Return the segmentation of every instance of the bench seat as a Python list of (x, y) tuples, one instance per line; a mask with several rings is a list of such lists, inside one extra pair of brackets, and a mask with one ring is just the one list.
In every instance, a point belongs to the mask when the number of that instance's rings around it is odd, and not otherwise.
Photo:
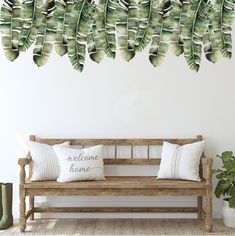
[(38, 181), (33, 182), (27, 179), (25, 184), (25, 188), (38, 188), (42, 189), (49, 188), (72, 188), (70, 189), (79, 188), (85, 189), (96, 188), (112, 188), (125, 189), (125, 188), (129, 189), (133, 188), (134, 189), (143, 189), (150, 188), (150, 189), (157, 188), (155, 189), (164, 188), (187, 188), (185, 189), (192, 188), (207, 188), (206, 180), (204, 179), (200, 182), (191, 181), (185, 180), (158, 180), (153, 176), (109, 176), (103, 181), (84, 181), (74, 182), (60, 183), (56, 181)]
[(31, 196), (167, 196), (206, 196), (206, 192), (208, 185), (204, 179), (200, 182), (191, 181), (183, 180), (156, 180), (156, 177), (150, 176), (111, 176), (107, 177), (105, 181), (84, 181), (63, 183), (59, 183), (55, 181), (45, 181), (31, 182), (30, 180), (26, 180), (26, 182), (24, 186), (26, 195)]

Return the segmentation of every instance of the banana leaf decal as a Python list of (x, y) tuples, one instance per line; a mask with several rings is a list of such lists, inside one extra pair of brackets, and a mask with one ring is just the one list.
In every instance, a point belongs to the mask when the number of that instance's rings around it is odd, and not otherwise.
[(55, 9), (55, 4), (54, 0), (47, 0), (42, 10), (42, 21), (37, 33), (35, 47), (33, 53), (33, 59), (34, 61), (39, 67), (45, 65), (51, 53), (53, 46), (54, 37), (56, 32), (56, 28), (57, 24), (53, 17)]
[(180, 24), (179, 32), (178, 51), (177, 49), (175, 55), (179, 56), (180, 55), (184, 52), (184, 46), (183, 35), (182, 33), (185, 27), (185, 25), (188, 19), (188, 15), (187, 14), (189, 6), (190, 6), (191, 0), (182, 0), (182, 8), (180, 17), (180, 21), (179, 25)]
[(173, 28), (173, 18), (170, 12), (172, 7), (171, 2), (170, 0), (163, 0), (161, 4), (159, 5), (157, 13), (157, 24), (154, 30), (154, 31), (152, 39), (151, 46), (149, 53), (149, 59), (151, 63), (155, 66), (159, 66), (164, 60), (164, 59), (169, 47), (169, 40), (170, 40)]
[(231, 58), (232, 54), (232, 38), (231, 33), (232, 29), (231, 28), (235, 13), (235, 1), (233, 0), (216, 0), (214, 8), (214, 16), (212, 21), (214, 30), (215, 32), (215, 37), (217, 42), (219, 46), (220, 51), (225, 58)]
[(137, 5), (137, 3), (133, 0), (120, 0), (118, 10), (117, 28), (118, 34), (119, 32), (118, 42), (121, 55), (124, 60), (129, 61), (135, 56), (135, 41), (136, 33), (138, 29)]
[(154, 27), (154, 22), (156, 22), (156, 18), (153, 18), (157, 15), (153, 13), (157, 11), (158, 1), (159, 0), (140, 0), (140, 1), (138, 5), (138, 9), (139, 25), (138, 30), (136, 34), (135, 49), (137, 51), (142, 51), (151, 41), (153, 33)]
[(2, 35), (2, 42), (4, 53), (7, 59), (11, 61), (14, 61), (19, 55), (19, 36), (21, 31), (22, 25), (21, 5), (20, 4), (17, 0), (4, 0), (4, 2), (1, 8), (0, 19), (0, 24)]
[(58, 55), (62, 56), (66, 54), (67, 52), (67, 40), (65, 35), (64, 34), (65, 23), (69, 24), (66, 17), (69, 15), (72, 9), (74, 2), (74, 0), (56, 0), (55, 5), (56, 3), (55, 17), (58, 23), (57, 26), (57, 31), (55, 36), (55, 40), (54, 44), (55, 50), (56, 51)]
[(114, 59), (116, 55), (115, 51), (116, 51), (115, 27), (116, 21), (116, 16), (117, 12), (116, 11), (118, 4), (118, 0), (100, 0), (100, 1), (98, 5), (98, 9), (96, 21), (97, 28), (99, 35), (99, 39), (98, 39), (103, 46), (105, 52), (107, 56)]
[(183, 52), (183, 43), (182, 30), (184, 27), (184, 23), (187, 19), (187, 12), (190, 1), (188, 0), (173, 0), (172, 3), (172, 13), (174, 20), (174, 24), (171, 41), (171, 48), (173, 53), (177, 56), (181, 55)]
[(185, 24), (185, 26), (183, 30), (184, 42), (184, 53), (188, 66), (193, 70), (197, 72), (199, 70), (200, 66), (202, 50), (203, 36), (207, 30), (208, 29), (209, 21), (208, 17), (211, 13), (212, 7), (211, 3), (207, 0), (192, 0), (192, 1), (188, 10), (188, 18)]
[(23, 20), (23, 25), (22, 30), (20, 35), (19, 50), (23, 52), (27, 50), (35, 41), (38, 29), (41, 23), (42, 18), (42, 14), (41, 10), (42, 6), (42, 0), (24, 0), (22, 4)]
[(104, 57), (104, 52), (102, 42), (99, 38), (96, 26), (96, 25), (95, 21), (92, 26), (92, 30), (90, 32), (87, 37), (87, 40), (88, 52), (91, 59), (92, 60), (98, 63), (102, 61)]
[(66, 24), (65, 28), (65, 32), (68, 42), (68, 55), (72, 65), (73, 65), (73, 68), (81, 72), (83, 69), (85, 60), (86, 48), (87, 36), (91, 30), (93, 22), (92, 15), (93, 14), (95, 10), (95, 6), (93, 1), (91, 0), (76, 0), (75, 4), (70, 14), (70, 16), (68, 20), (70, 24)]
[(182, 41), (181, 41), (179, 36), (180, 32), (180, 19), (182, 10), (183, 2), (180, 0), (172, 0), (172, 13), (174, 21), (174, 25), (172, 34), (171, 43), (171, 48), (173, 53), (177, 56), (178, 56), (183, 53), (183, 48)]
[(203, 37), (204, 48), (204, 52), (207, 59), (208, 60), (211, 62), (216, 63), (220, 57), (220, 54), (218, 45), (215, 39), (214, 31), (212, 26), (212, 22), (210, 21), (208, 28), (206, 32)]

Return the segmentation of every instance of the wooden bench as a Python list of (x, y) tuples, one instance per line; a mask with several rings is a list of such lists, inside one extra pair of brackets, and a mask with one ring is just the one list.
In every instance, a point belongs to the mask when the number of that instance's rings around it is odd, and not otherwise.
[[(106, 181), (87, 181), (64, 183), (59, 183), (55, 181), (47, 181), (31, 182), (30, 178), (32, 170), (32, 161), (29, 153), (26, 158), (20, 158), (18, 162), (20, 166), (20, 211), (19, 228), (24, 233), (26, 226), (26, 221), (29, 217), (32, 221), (34, 218), (34, 213), (51, 212), (64, 212), (68, 213), (75, 212), (100, 212), (98, 213), (111, 212), (174, 212), (187, 213), (196, 212), (199, 220), (205, 216), (205, 227), (207, 231), (212, 231), (212, 172), (211, 168), (213, 162), (211, 158), (206, 158), (203, 153), (200, 164), (200, 176), (202, 181), (198, 182), (183, 180), (156, 180), (155, 176), (109, 176)], [(135, 207), (133, 208), (127, 207), (46, 207), (48, 208), (34, 207), (34, 196), (197, 196), (197, 207)], [(30, 140), (51, 145), (69, 141), (71, 145), (91, 146), (100, 144), (113, 146), (115, 154), (113, 158), (104, 158), (105, 165), (160, 165), (160, 158), (150, 157), (150, 147), (156, 145), (162, 145), (164, 140), (181, 145), (202, 140), (200, 135), (193, 139), (42, 139), (34, 136), (30, 136)], [(118, 158), (118, 146), (130, 146), (131, 154), (131, 158)], [(146, 146), (146, 157), (138, 158), (134, 157), (134, 146)], [(29, 164), (29, 178), (26, 178), (26, 173), (25, 166)], [(29, 209), (26, 213), (26, 197), (29, 196)], [(203, 207), (203, 197), (205, 197), (205, 210)], [(203, 169), (207, 171), (203, 178)]]

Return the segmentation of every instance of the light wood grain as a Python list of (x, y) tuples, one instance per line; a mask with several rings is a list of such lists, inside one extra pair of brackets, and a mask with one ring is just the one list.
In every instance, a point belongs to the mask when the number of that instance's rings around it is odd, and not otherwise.
[(18, 228), (18, 224), (16, 224), (12, 227), (6, 230), (0, 230), (0, 235), (8, 236), (15, 235), (77, 235), (104, 235), (104, 233), (107, 235), (173, 235), (235, 235), (235, 228), (229, 228), (224, 226), (221, 219), (215, 219), (213, 230), (211, 233), (205, 231), (204, 223), (203, 220), (187, 219), (117, 219), (50, 219), (37, 220), (27, 222), (26, 233), (21, 233)]
[[(57, 229), (57, 228), (60, 224), (61, 222), (60, 220), (50, 219), (42, 219), (38, 221), (40, 222), (39, 223), (37, 228), (34, 228), (33, 234), (38, 235), (51, 235), (55, 233)], [(29, 221), (32, 223), (33, 223), (33, 221)], [(26, 231), (27, 233), (27, 228)]]
[(64, 235), (62, 234), (69, 235), (74, 234), (78, 224), (78, 221), (76, 219), (72, 219), (68, 220), (69, 219), (62, 219), (64, 220), (60, 220), (60, 221), (54, 232), (54, 234), (61, 235), (61, 234)]
[(88, 219), (81, 219), (77, 220), (77, 226), (75, 230), (74, 235), (94, 235), (95, 233), (96, 224), (96, 220)]
[(115, 222), (115, 227), (114, 225), (115, 231), (115, 235), (134, 235), (134, 227), (133, 220), (129, 219), (121, 219), (113, 221)]
[(102, 235), (113, 235), (115, 231), (114, 225), (115, 227), (114, 221), (113, 219), (109, 219), (107, 220), (105, 219), (101, 221), (97, 221), (96, 224), (95, 230), (95, 234)]
[(126, 189), (157, 189), (162, 188), (160, 189), (177, 188), (185, 189), (192, 188), (190, 189), (197, 188), (195, 189), (202, 188), (206, 189), (208, 187), (204, 179), (200, 182), (191, 181), (183, 180), (156, 180), (156, 177), (150, 176), (107, 176), (105, 181), (82, 181), (76, 182), (60, 183), (56, 181), (40, 181), (34, 182), (27, 180), (25, 185), (25, 189), (48, 189), (46, 188), (55, 189), (76, 189), (74, 188), (83, 189), (93, 189), (98, 188), (103, 189), (103, 188), (107, 189), (111, 188)]
[(44, 208), (36, 207), (33, 212), (40, 213), (47, 213), (51, 212), (56, 213), (65, 213), (63, 212), (70, 213), (99, 213), (189, 213), (198, 212), (198, 208), (196, 207), (130, 207), (80, 207), (50, 207)]
[[(124, 146), (140, 146), (147, 145), (145, 146), (152, 145), (162, 145), (164, 141), (181, 145), (192, 143), (201, 140), (201, 136), (199, 135), (195, 138), (184, 138), (180, 139), (176, 138), (167, 139), (160, 138), (162, 139), (67, 139), (61, 138), (63, 139), (53, 139), (49, 138), (47, 139), (34, 136), (34, 141), (51, 145), (62, 143), (68, 141), (72, 145), (91, 146), (100, 144), (113, 146), (117, 145)], [(32, 136), (29, 137), (33, 137), (33, 134)]]
[(139, 235), (144, 235), (148, 234), (153, 235), (155, 234), (154, 230), (152, 226), (152, 222), (149, 220), (150, 221), (145, 220), (145, 221), (138, 219), (134, 219), (133, 222), (134, 230), (134, 234)]

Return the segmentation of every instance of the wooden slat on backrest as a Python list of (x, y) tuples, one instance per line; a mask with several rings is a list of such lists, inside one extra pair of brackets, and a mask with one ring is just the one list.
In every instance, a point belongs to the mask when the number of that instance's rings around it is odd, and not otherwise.
[[(202, 140), (202, 137), (203, 136), (199, 135), (195, 138), (191, 139), (49, 139), (45, 139), (39, 138), (35, 136), (35, 141), (51, 145), (62, 143), (68, 141), (69, 141), (71, 145), (78, 145), (85, 146), (98, 145), (100, 144), (113, 146), (117, 145), (134, 146), (143, 146), (162, 145), (164, 141), (170, 142), (173, 143), (180, 145), (191, 143)], [(32, 134), (31, 137), (33, 137)]]
[[(186, 139), (51, 139), (49, 138), (45, 139), (41, 138), (31, 135), (30, 139), (38, 142), (47, 144), (52, 145), (62, 143), (66, 141), (69, 141), (71, 145), (78, 145), (83, 147), (85, 146), (89, 146), (102, 144), (106, 146), (114, 146), (115, 150), (115, 154), (114, 158), (106, 157), (105, 156), (104, 161), (105, 165), (159, 165), (161, 159), (158, 157), (150, 157), (149, 150), (149, 146), (154, 146), (163, 145), (164, 140), (165, 141), (176, 144), (181, 145), (187, 144), (202, 140), (202, 136), (198, 135), (196, 138)], [(117, 158), (117, 146), (131, 146), (131, 158)], [(133, 150), (133, 146), (147, 146), (147, 156), (142, 158), (134, 158)]]

